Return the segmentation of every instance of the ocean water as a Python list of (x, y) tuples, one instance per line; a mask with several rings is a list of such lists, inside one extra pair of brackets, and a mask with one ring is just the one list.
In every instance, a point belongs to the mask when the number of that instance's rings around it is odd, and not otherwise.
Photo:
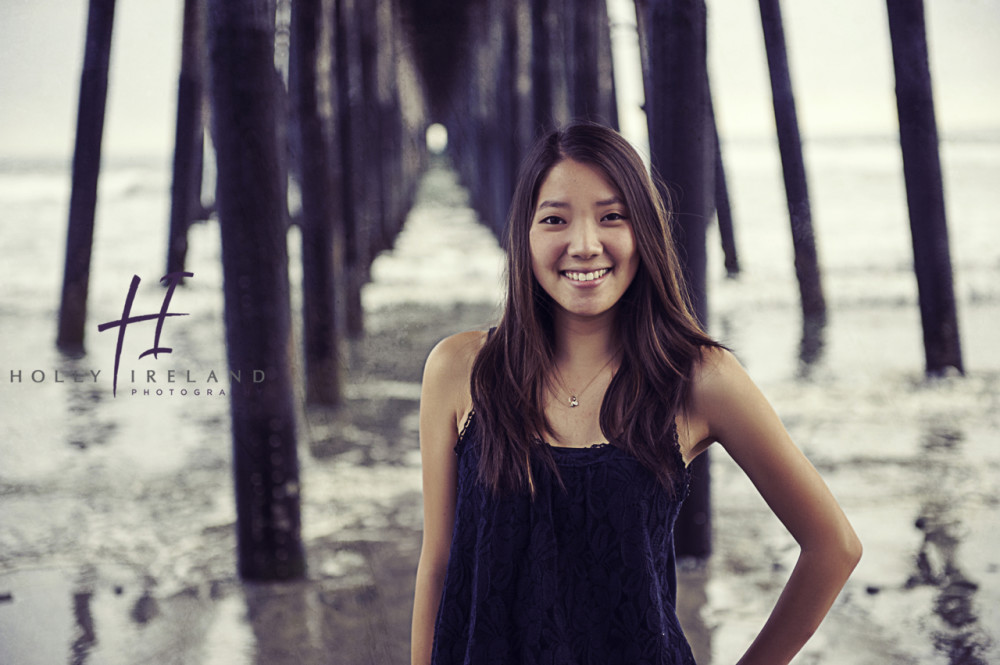
[[(0, 409), (0, 662), (136, 662), (144, 639), (176, 649), (184, 633), (190, 662), (252, 662), (262, 643), (234, 593), (233, 504), (229, 482), (229, 422), (221, 288), (217, 226), (212, 221), (192, 227), (189, 268), (196, 276), (175, 294), (171, 309), (190, 315), (168, 321), (162, 334), (174, 351), (168, 357), (136, 359), (152, 342), (152, 326), (128, 330), (116, 398), (111, 395), (115, 334), (97, 332), (96, 324), (118, 319), (131, 277), (142, 279), (133, 311), (159, 311), (170, 193), (167, 162), (110, 162), (101, 175), (85, 358), (66, 359), (54, 347), (69, 191), (66, 163), (0, 162)], [(890, 140), (806, 142), (806, 163), (830, 319), (818, 359), (806, 365), (800, 357), (802, 330), (777, 148), (769, 141), (724, 144), (742, 272), (736, 281), (725, 278), (716, 233), (710, 232), (710, 331), (733, 348), (838, 497), (865, 543), (865, 558), (799, 663), (983, 663), (1000, 661), (1000, 558), (996, 530), (1000, 509), (1000, 339), (1000, 143), (945, 142), (941, 152), (966, 376), (926, 381), (899, 147)], [(364, 297), (370, 341), (345, 349), (350, 408), (338, 415), (302, 413), (303, 534), (310, 551), (310, 573), (334, 589), (372, 582), (366, 557), (336, 543), (401, 539), (418, 544), (420, 478), (416, 434), (420, 365), (432, 343), (457, 327), (487, 325), (501, 300), (502, 255), (493, 236), (479, 225), (451, 171), (437, 167), (425, 177), (419, 200), (393, 250), (377, 258)], [(715, 554), (705, 567), (684, 573), (688, 629), (703, 664), (734, 662), (762, 622), (794, 560), (796, 548), (742, 473), (720, 450), (712, 452)], [(179, 619), (175, 599), (221, 587), (205, 625), (197, 630)], [(289, 239), (291, 283), (299, 283), (297, 234)]]

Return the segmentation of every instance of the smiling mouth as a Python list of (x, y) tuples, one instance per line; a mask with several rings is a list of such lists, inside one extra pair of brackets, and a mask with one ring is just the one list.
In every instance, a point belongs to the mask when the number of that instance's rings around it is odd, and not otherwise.
[(561, 273), (572, 281), (583, 282), (593, 281), (602, 277), (611, 272), (611, 268), (603, 268), (597, 270), (585, 272), (577, 271), (562, 271)]

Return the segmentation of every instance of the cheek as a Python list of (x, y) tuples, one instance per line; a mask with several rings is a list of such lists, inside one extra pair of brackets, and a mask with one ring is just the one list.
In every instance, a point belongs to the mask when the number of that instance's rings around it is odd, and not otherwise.
[(630, 228), (618, 237), (615, 245), (616, 259), (624, 264), (628, 266), (630, 272), (635, 270), (638, 266), (640, 259), (637, 249), (635, 236), (633, 230)]
[(630, 285), (637, 274), (641, 261), (636, 245), (634, 233), (630, 230), (626, 243), (623, 249), (626, 253), (621, 256), (628, 256), (627, 263), (627, 281)]
[(550, 261), (551, 248), (539, 234), (531, 233), (529, 236), (529, 253), (533, 272), (537, 275), (538, 271), (546, 266)]

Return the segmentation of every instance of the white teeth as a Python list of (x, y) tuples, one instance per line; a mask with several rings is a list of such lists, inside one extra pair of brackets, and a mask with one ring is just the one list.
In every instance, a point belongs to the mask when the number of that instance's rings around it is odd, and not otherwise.
[(592, 281), (605, 275), (610, 272), (610, 268), (605, 268), (596, 271), (586, 272), (572, 272), (568, 271), (564, 273), (568, 278), (574, 281)]

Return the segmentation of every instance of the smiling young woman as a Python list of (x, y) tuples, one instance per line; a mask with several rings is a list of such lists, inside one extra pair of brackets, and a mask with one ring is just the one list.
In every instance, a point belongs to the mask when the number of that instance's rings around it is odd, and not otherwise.
[(522, 165), (508, 218), (506, 306), (497, 328), (454, 335), (440, 342), (427, 358), (421, 396), (420, 437), (424, 486), (424, 529), (413, 614), (412, 663), (424, 665), (545, 662), (566, 665), (589, 662), (691, 665), (694, 660), (676, 617), (673, 524), (689, 480), (687, 463), (714, 442), (719, 442), (742, 467), (801, 546), (801, 556), (769, 620), (740, 663), (787, 664), (823, 618), (860, 556), (860, 543), (826, 485), (788, 435), (777, 416), (732, 355), (700, 330), (691, 314), (670, 236), (668, 209), (635, 150), (614, 131), (594, 124), (575, 124), (540, 139)]

